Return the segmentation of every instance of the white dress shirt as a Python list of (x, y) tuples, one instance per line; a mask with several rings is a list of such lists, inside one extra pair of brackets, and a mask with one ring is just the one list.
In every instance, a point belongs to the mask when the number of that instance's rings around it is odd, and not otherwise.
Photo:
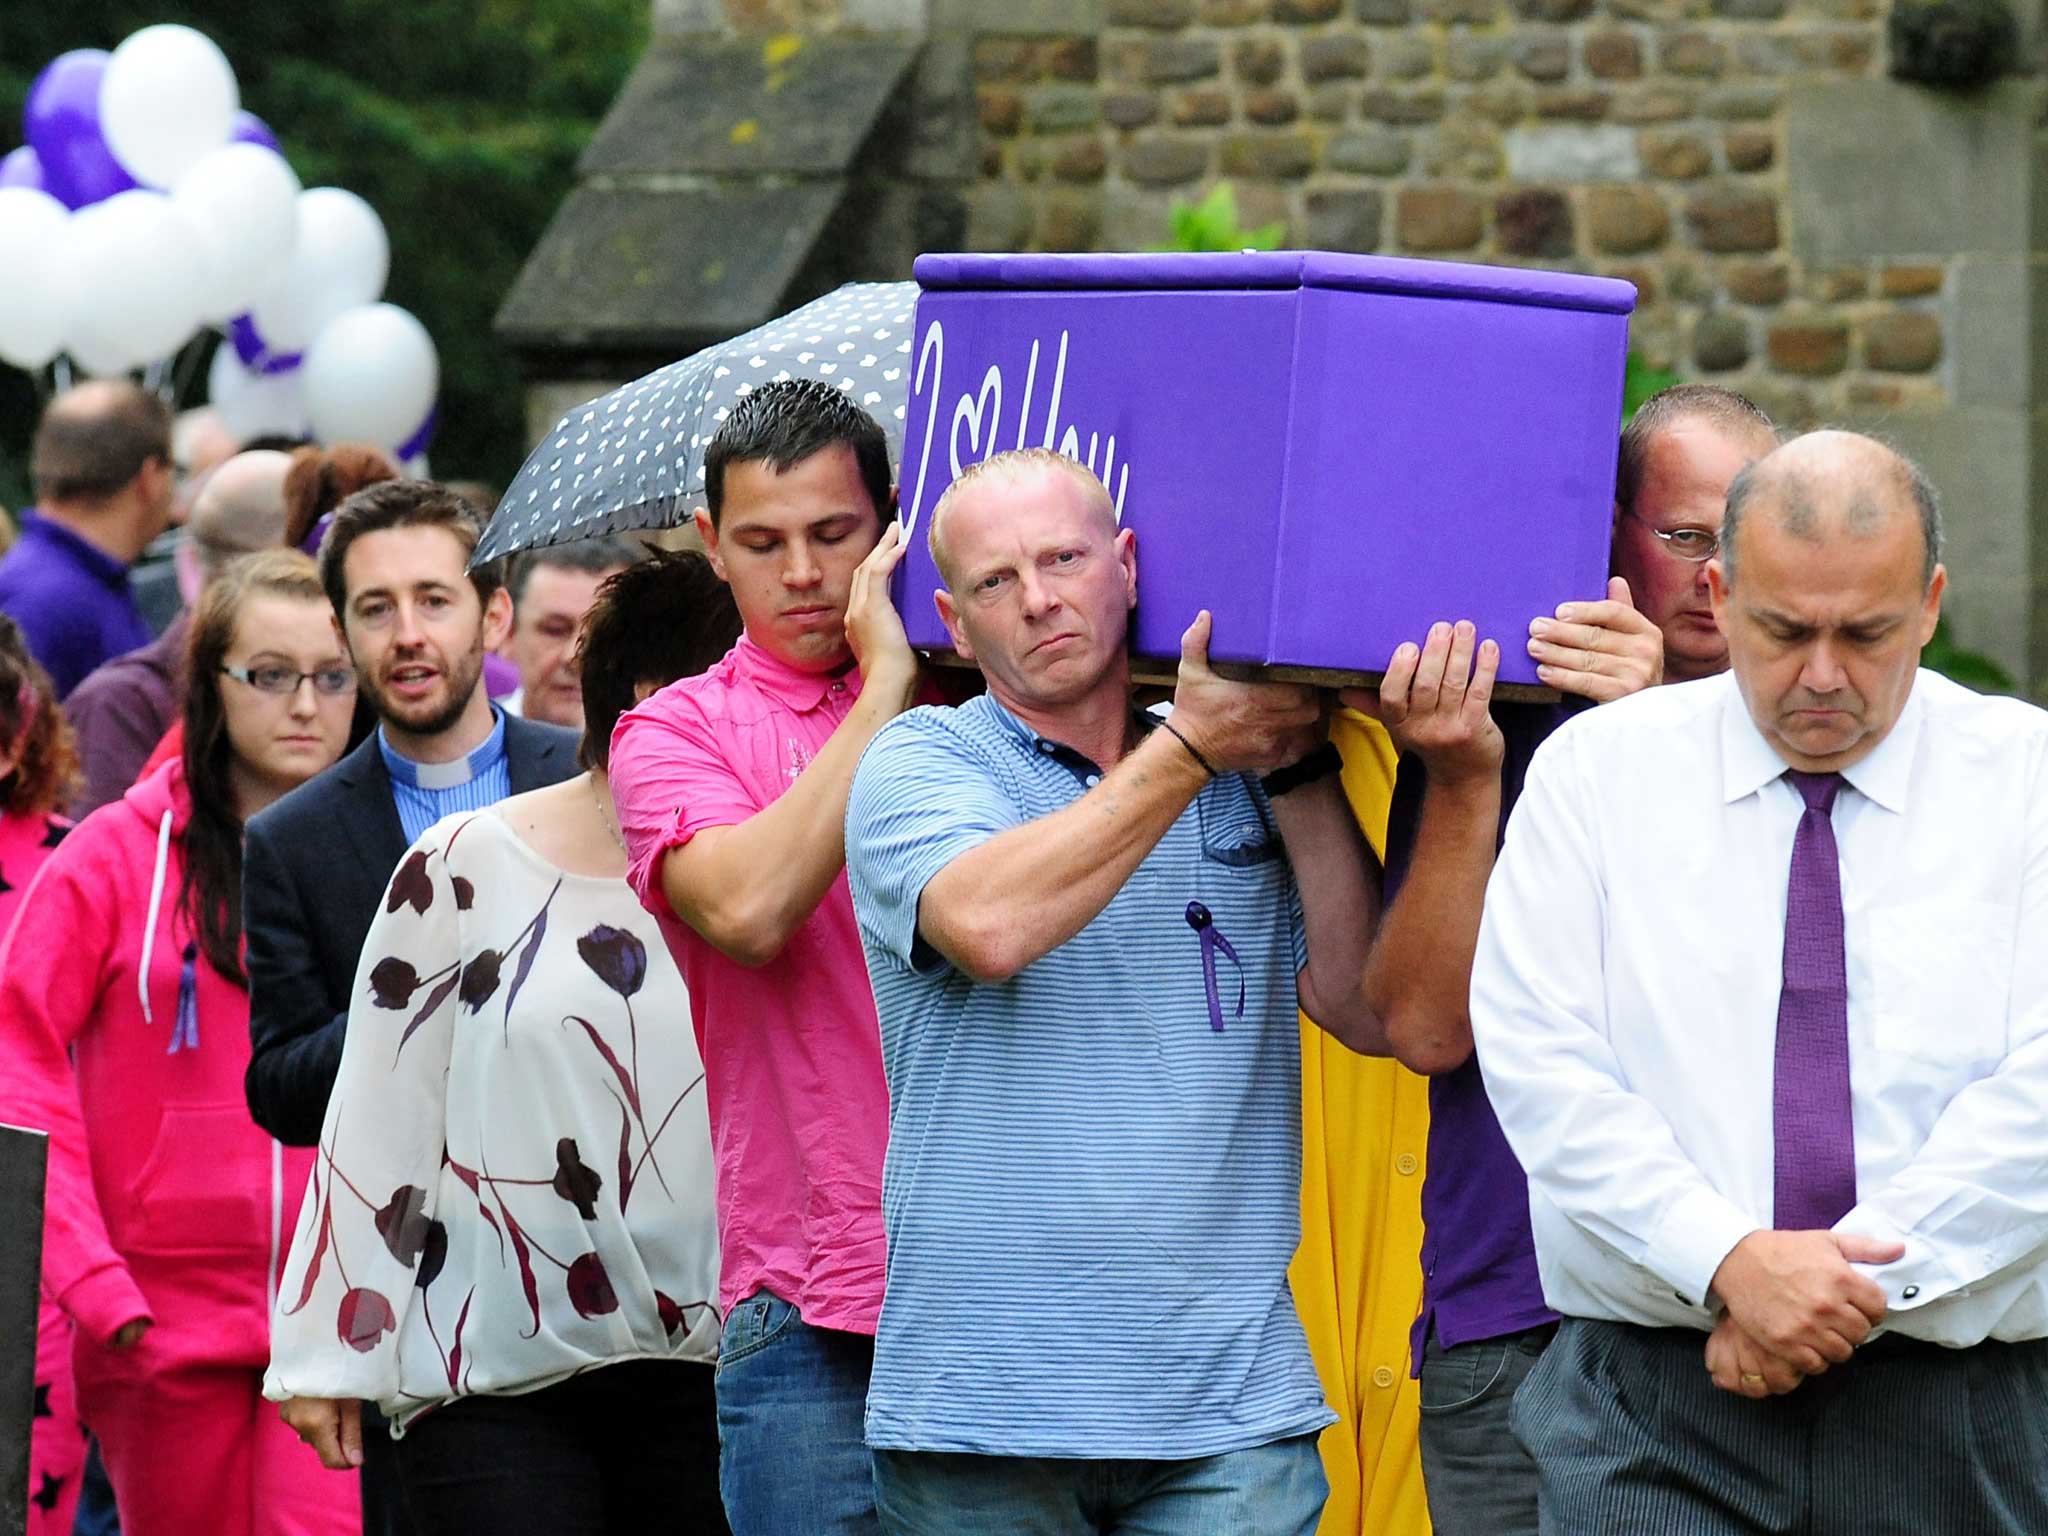
[[(1540, 1271), (1548, 1303), (1567, 1316), (1708, 1329), (1718, 1310), (1710, 1278), (1743, 1235), (1772, 1225), (1774, 1052), (1790, 859), (1802, 803), (1729, 676), (1653, 689), (1574, 718), (1537, 751), (1489, 887), (1473, 976), (1471, 1012), (1478, 1058), (1502, 1127), (1527, 1172)], [(1887, 1328), (1948, 1346), (2048, 1336), (2048, 713), (2012, 699), (1983, 697), (1923, 670), (1893, 731), (1845, 776), (1832, 813), (1843, 875), (1852, 1099), (1859, 1201), (1835, 1228), (1905, 1243), (1901, 1261), (1864, 1268), (1889, 1296)]]

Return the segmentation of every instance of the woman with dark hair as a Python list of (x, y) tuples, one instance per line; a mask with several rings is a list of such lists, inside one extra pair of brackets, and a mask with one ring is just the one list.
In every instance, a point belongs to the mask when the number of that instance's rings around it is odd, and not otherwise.
[[(0, 938), (4, 934), (36, 875), (72, 824), (57, 813), (79, 771), (72, 738), (49, 677), (31, 655), (19, 628), (12, 619), (0, 614)], [(29, 1486), (28, 1536), (70, 1536), (85, 1456), (85, 1441), (75, 1408), (69, 1321), (45, 1291), (40, 1301), (36, 1342)]]
[(192, 625), (183, 753), (81, 823), (46, 862), (0, 953), (0, 1119), (49, 1132), (43, 1288), (75, 1325), (74, 1365), (79, 1414), (98, 1438), (127, 1536), (342, 1536), (360, 1526), (355, 1490), (317, 1476), (315, 1461), (259, 1407), (260, 1374), (268, 1353), (268, 1299), (313, 1155), (280, 1147), (250, 1123), (241, 1088), (250, 1050), (241, 927), (241, 835), (246, 818), (337, 759), (347, 733), (356, 684), (311, 561), (293, 550), (246, 556), (205, 589)]
[(284, 543), (287, 547), (302, 548), (309, 556), (316, 555), (328, 516), (343, 501), (366, 486), (400, 478), (400, 469), (385, 453), (369, 445), (342, 442), (329, 447), (307, 446), (296, 449), (283, 487), (286, 515)]
[(636, 1536), (649, 1529), (722, 1532), (712, 1374), (720, 1328), (711, 1152), (700, 1065), (682, 982), (652, 917), (633, 898), (606, 777), (611, 727), (639, 699), (716, 661), (739, 635), (737, 611), (700, 554), (643, 560), (607, 579), (585, 621), (581, 647), (585, 775), (437, 822), (406, 853), (367, 939), (317, 1165), (280, 1289), (267, 1391), (332, 1468), (360, 1462), (360, 1399), (376, 1400), (390, 1420), (410, 1514), (422, 1535)]

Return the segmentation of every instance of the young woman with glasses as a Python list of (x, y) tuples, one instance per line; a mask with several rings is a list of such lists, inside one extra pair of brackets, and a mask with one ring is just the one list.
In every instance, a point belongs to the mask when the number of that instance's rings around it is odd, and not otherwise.
[(0, 953), (0, 1119), (49, 1132), (43, 1287), (75, 1325), (74, 1363), (79, 1414), (98, 1436), (127, 1536), (341, 1536), (360, 1527), (356, 1489), (320, 1475), (317, 1461), (260, 1402), (260, 1378), (268, 1356), (268, 1306), (313, 1154), (280, 1147), (251, 1123), (242, 1096), (250, 1042), (241, 932), (241, 836), (247, 818), (339, 757), (354, 707), (354, 679), (311, 560), (282, 549), (243, 558), (206, 588), (193, 619), (182, 753), (81, 823), (46, 862)]

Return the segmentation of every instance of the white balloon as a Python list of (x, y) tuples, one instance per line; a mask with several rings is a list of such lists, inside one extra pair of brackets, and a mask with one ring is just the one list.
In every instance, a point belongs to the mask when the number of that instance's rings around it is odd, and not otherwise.
[(137, 188), (75, 212), (67, 224), (60, 277), (66, 323), (64, 348), (83, 366), (97, 372), (142, 365), (172, 355), (200, 325), (204, 269), (189, 236), (166, 195)]
[(61, 202), (44, 192), (24, 187), (0, 187), (0, 358), (22, 369), (36, 369), (51, 359), (62, 345), (64, 325), (62, 267), (68, 212)]
[(221, 49), (202, 33), (181, 24), (157, 24), (134, 32), (112, 52), (102, 78), (99, 101), (100, 129), (110, 150), (128, 173), (145, 186), (169, 187), (204, 155), (228, 142), (240, 103), (236, 76)]
[(296, 200), (293, 250), (283, 280), (251, 307), (251, 317), (269, 352), (288, 353), (304, 349), (331, 320), (349, 310), (372, 304), (381, 296), (388, 273), (390, 255), (388, 237), (382, 221), (366, 201), (343, 188), (319, 187), (302, 191)]
[(254, 301), (277, 284), (289, 268), (296, 232), (295, 202), (301, 190), (297, 177), (282, 157), (264, 146), (233, 142), (206, 154), (179, 178), (171, 194), (173, 205), (187, 225), (205, 268), (204, 320), (217, 323), (246, 312)]
[(404, 445), (420, 429), (434, 405), (438, 390), (438, 357), (425, 327), (406, 310), (386, 302), (357, 308), (329, 322), (307, 350), (303, 367), (305, 396), (315, 436), (322, 442), (361, 441), (388, 448)]
[(296, 368), (272, 375), (253, 372), (243, 366), (232, 343), (224, 340), (217, 348), (209, 370), (208, 399), (233, 437), (242, 442), (269, 435), (303, 438), (312, 436), (305, 404), (301, 371)]

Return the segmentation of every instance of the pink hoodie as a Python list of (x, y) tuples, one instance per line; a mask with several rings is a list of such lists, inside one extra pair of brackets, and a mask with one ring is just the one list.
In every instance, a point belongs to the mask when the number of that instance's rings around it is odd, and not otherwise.
[(178, 907), (183, 874), (183, 831), (191, 809), (180, 762), (168, 763), (82, 822), (40, 868), (0, 955), (0, 1120), (49, 1131), (43, 1285), (91, 1340), (104, 1344), (125, 1322), (144, 1316), (204, 1322), (213, 1362), (262, 1365), (268, 1358), (268, 1313), (285, 1235), (292, 1231), (314, 1154), (280, 1147), (250, 1121), (241, 1086), (250, 1055), (248, 995), (207, 963)]

